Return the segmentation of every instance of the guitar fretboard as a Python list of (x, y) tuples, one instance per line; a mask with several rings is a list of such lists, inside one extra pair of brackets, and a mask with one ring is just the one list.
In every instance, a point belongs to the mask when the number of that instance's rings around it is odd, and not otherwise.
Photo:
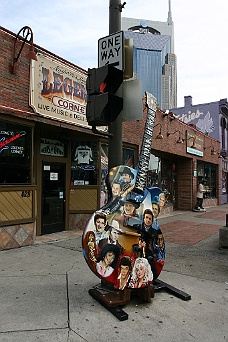
[(151, 94), (146, 92), (146, 104), (148, 108), (143, 139), (142, 145), (141, 152), (139, 157), (138, 170), (136, 178), (135, 186), (134, 190), (137, 192), (143, 192), (146, 184), (146, 180), (149, 167), (150, 154), (151, 148), (152, 140), (156, 110), (156, 101), (155, 97)]

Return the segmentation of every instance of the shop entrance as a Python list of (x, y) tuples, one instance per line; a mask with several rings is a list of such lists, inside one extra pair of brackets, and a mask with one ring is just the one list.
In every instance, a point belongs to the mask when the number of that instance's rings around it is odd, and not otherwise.
[(66, 169), (65, 164), (60, 163), (46, 162), (42, 162), (42, 203), (41, 226), (41, 234), (48, 234), (65, 230), (65, 198), (66, 186), (65, 179)]

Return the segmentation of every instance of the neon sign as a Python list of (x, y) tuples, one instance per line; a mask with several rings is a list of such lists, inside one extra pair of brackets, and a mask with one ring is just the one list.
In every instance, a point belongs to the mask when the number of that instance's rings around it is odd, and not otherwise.
[[(4, 137), (3, 136), (0, 140), (0, 153), (4, 150), (9, 149), (9, 146), (8, 145), (12, 142), (18, 139), (26, 134), (27, 133), (23, 131), (19, 133), (18, 133), (15, 135), (8, 138)], [(9, 132), (5, 132), (3, 133), (7, 133)], [(13, 133), (11, 132), (10, 132), (11, 134)], [(1, 131), (0, 133), (2, 133)], [(15, 148), (14, 149), (15, 151)]]

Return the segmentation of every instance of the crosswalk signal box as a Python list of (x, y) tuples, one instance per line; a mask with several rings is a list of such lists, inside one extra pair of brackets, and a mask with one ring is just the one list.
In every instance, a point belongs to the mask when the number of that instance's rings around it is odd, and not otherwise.
[(111, 65), (106, 65), (99, 68), (88, 69), (88, 75), (86, 83), (87, 92), (88, 96), (87, 102), (86, 113), (87, 120), (89, 125), (94, 126), (102, 126), (109, 125), (114, 122), (123, 109), (123, 98), (117, 95), (115, 95), (123, 81), (123, 71)]

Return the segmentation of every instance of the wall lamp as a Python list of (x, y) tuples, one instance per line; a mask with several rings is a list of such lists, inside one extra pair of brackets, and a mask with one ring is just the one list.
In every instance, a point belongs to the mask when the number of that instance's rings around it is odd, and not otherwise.
[(205, 146), (204, 145), (204, 150), (206, 150), (212, 147), (212, 150), (214, 150), (214, 146), (212, 145), (208, 146), (207, 147)]
[(214, 150), (214, 148), (212, 148), (211, 151), (211, 155), (216, 155), (219, 150)]
[(163, 139), (164, 138), (161, 131), (161, 127), (162, 127), (160, 123), (159, 123), (155, 125), (154, 128), (159, 125), (160, 126), (160, 130), (158, 134), (155, 138), (156, 139)]
[(167, 132), (167, 137), (171, 135), (172, 134), (176, 134), (174, 133), (179, 132), (179, 137), (176, 143), (182, 143), (183, 144), (184, 143), (184, 139), (182, 139), (180, 135), (181, 135), (181, 134), (180, 130), (177, 130), (173, 132)]
[[(218, 154), (218, 158), (224, 158), (224, 160), (227, 156), (227, 154), (226, 150), (222, 149)], [(215, 153), (218, 151), (214, 151)]]
[(171, 112), (168, 110), (166, 110), (164, 114), (163, 112), (163, 118), (167, 116), (168, 116), (170, 120), (174, 120), (176, 118), (173, 112)]
[(214, 148), (213, 143), (212, 145), (205, 147), (204, 146), (204, 150), (206, 150), (210, 148), (211, 148), (211, 155), (216, 155), (218, 153), (219, 156), (220, 156), (220, 152), (219, 154), (218, 151), (219, 153), (220, 149), (216, 150)]
[(163, 118), (169, 115), (169, 110), (166, 110), (164, 114), (163, 112)]
[[(13, 62), (11, 67), (11, 71), (14, 75), (16, 72), (16, 63), (17, 63), (22, 51), (24, 46), (26, 42), (30, 44), (30, 51), (26, 54), (26, 58), (32, 59), (36, 61), (37, 61), (36, 52), (35, 54), (33, 43), (33, 33), (30, 27), (26, 26), (24, 26), (18, 33), (15, 40), (14, 44), (13, 55)], [(21, 46), (17, 55), (16, 54), (16, 46), (19, 39), (23, 41)], [(21, 33), (21, 37), (20, 35)]]

